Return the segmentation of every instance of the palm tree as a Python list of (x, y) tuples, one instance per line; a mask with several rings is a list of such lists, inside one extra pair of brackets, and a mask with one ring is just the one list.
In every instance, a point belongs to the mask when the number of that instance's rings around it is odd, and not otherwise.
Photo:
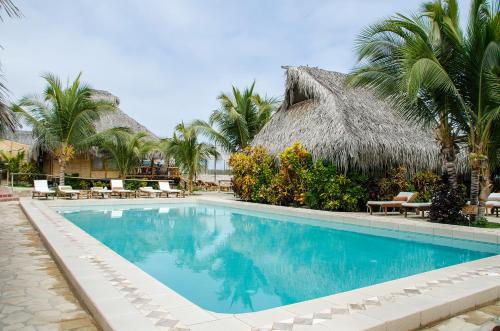
[(116, 104), (107, 101), (95, 99), (92, 95), (92, 89), (86, 84), (80, 82), (81, 72), (72, 83), (63, 88), (60, 80), (52, 74), (41, 76), (47, 81), (47, 86), (43, 94), (43, 98), (35, 97), (23, 97), (18, 104), (13, 105), (13, 110), (18, 113), (32, 127), (35, 140), (35, 147), (50, 154), (57, 159), (59, 166), (59, 177), (60, 185), (64, 185), (66, 164), (78, 153), (87, 151), (96, 140), (97, 134), (95, 124), (103, 112), (116, 110)]
[(142, 132), (132, 134), (124, 130), (122, 131), (114, 131), (109, 134), (103, 135), (98, 144), (100, 148), (102, 148), (104, 152), (109, 154), (114, 160), (119, 171), (120, 178), (124, 178), (128, 174), (135, 168), (141, 165), (145, 155), (153, 150), (156, 146), (155, 142), (147, 139), (149, 134)]
[[(471, 202), (477, 205), (480, 173), (487, 173), (489, 151), (492, 144), (492, 136), (498, 127), (500, 88), (499, 74), (500, 70), (500, 18), (498, 2), (490, 6), (487, 0), (474, 0), (471, 5), (467, 33), (462, 32), (459, 25), (458, 6), (456, 0), (425, 2), (419, 17), (409, 18), (401, 15), (370, 27), (363, 32), (359, 40), (358, 50), (361, 63), (354, 71), (351, 77), (352, 85), (366, 85), (373, 88), (382, 96), (390, 99), (407, 119), (435, 127), (452, 184), (456, 187), (455, 152), (457, 144), (468, 142), (471, 162)], [(478, 208), (480, 217), (484, 208)]]
[(175, 127), (175, 131), (172, 138), (166, 139), (163, 143), (163, 148), (164, 152), (175, 160), (176, 165), (180, 167), (183, 172), (188, 174), (188, 180), (189, 192), (192, 192), (193, 188), (193, 180), (203, 163), (207, 161), (211, 157), (216, 157), (218, 153), (215, 147), (198, 140), (198, 132), (199, 128), (195, 125), (186, 126), (184, 123), (180, 123)]
[[(13, 132), (19, 125), (15, 117), (10, 110), (6, 103), (7, 95), (8, 91), (4, 84), (0, 81), (0, 135), (3, 135), (9, 131)], [(3, 21), (2, 13), (4, 12), (9, 17), (21, 17), (21, 13), (17, 6), (10, 0), (0, 0), (0, 21)], [(1, 75), (0, 80), (3, 80)], [(1, 74), (1, 67), (0, 72)]]
[[(443, 156), (451, 185), (457, 188), (456, 163), (457, 142), (461, 141), (463, 135), (459, 124), (464, 122), (463, 108), (456, 105), (463, 101), (449, 74), (458, 69), (453, 67), (454, 45), (456, 41), (440, 34), (439, 29), (435, 29), (430, 20), (423, 16), (411, 18), (399, 14), (394, 17), (368, 27), (360, 35), (357, 41), (358, 65), (350, 75), (349, 83), (354, 86), (369, 86), (381, 97), (389, 100), (404, 117), (418, 124), (433, 128)], [(450, 5), (443, 8), (443, 14), (451, 18), (448, 22), (449, 30), (456, 32), (459, 28), (458, 17), (455, 13), (456, 7)], [(450, 0), (448, 4), (454, 4), (455, 0)]]
[(227, 151), (232, 152), (246, 148), (254, 137), (269, 120), (276, 109), (277, 101), (275, 98), (262, 97), (254, 93), (255, 81), (251, 86), (246, 88), (242, 92), (237, 88), (233, 86), (231, 95), (223, 93), (218, 96), (220, 103), (220, 108), (212, 112), (209, 122), (199, 120), (192, 123), (199, 128), (201, 133), (203, 134)]

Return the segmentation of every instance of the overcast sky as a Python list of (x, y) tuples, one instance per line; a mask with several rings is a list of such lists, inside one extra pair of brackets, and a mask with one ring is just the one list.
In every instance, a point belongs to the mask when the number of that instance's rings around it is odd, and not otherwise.
[[(13, 100), (25, 95), (40, 92), (44, 85), (39, 75), (51, 71), (65, 80), (83, 71), (83, 80), (95, 88), (107, 90), (119, 97), (123, 110), (160, 136), (170, 135), (175, 124), (181, 121), (188, 122), (196, 118), (206, 119), (217, 104), (216, 96), (222, 91), (229, 91), (232, 85), (244, 88), (255, 80), (258, 93), (281, 97), (284, 83), (282, 65), (309, 65), (346, 73), (354, 65), (353, 40), (363, 27), (397, 12), (409, 13), (418, 9), (421, 0), (378, 0), (324, 1), (260, 0), (244, 1), (200, 0), (196, 1), (180, 0), (101, 0), (42, 1), (14, 0), (25, 16), (21, 19), (6, 19), (0, 25), (0, 43), (4, 48), (0, 53), (5, 79)], [(461, 0), (462, 9), (469, 1)]]

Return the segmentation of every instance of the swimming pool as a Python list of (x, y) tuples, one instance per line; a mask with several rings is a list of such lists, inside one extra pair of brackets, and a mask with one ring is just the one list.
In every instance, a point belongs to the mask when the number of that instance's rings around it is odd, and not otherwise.
[(181, 295), (205, 309), (222, 313), (239, 313), (257, 311), (325, 296), (498, 254), (498, 245), (387, 230), (381, 230), (326, 221), (243, 210), (219, 205), (199, 203), (182, 203), (145, 207), (103, 206), (81, 209), (68, 208), (59, 210), (66, 218), (116, 252)]

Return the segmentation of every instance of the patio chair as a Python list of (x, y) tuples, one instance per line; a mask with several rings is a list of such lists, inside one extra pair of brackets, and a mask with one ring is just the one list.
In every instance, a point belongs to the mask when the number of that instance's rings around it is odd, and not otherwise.
[(66, 185), (59, 185), (57, 190), (58, 196), (67, 197), (69, 197), (71, 200), (73, 197), (74, 195), (78, 200), (80, 197), (80, 190), (73, 189), (72, 186)]
[(491, 211), (492, 216), (496, 210), (496, 217), (499, 217), (500, 203), (500, 193), (491, 193), (488, 197), (486, 204), (485, 203), (486, 209), (491, 209)]
[(401, 192), (395, 197), (394, 197), (392, 201), (367, 201), (367, 207), (369, 211), (372, 216), (374, 207), (378, 207), (379, 209), (383, 209), (386, 216), (389, 208), (395, 209), (399, 209), (401, 210), (403, 203), (410, 203), (414, 201), (419, 193), (413, 192)]
[(162, 192), (162, 193), (166, 193), (168, 199), (170, 193), (172, 193), (176, 194), (176, 197), (179, 197), (181, 194), (183, 198), (184, 196), (184, 191), (177, 189), (171, 189), (168, 181), (159, 181), (159, 190), (163, 191)]
[(116, 193), (119, 194), (120, 198), (124, 196), (126, 197), (130, 197), (133, 193), (135, 196), (136, 192), (132, 190), (128, 190), (124, 188), (122, 180), (111, 180), (111, 189), (112, 193)]
[(34, 188), (32, 194), (32, 198), (45, 196), (46, 200), (50, 196), (55, 197), (56, 193), (56, 191), (48, 188), (48, 184), (47, 180), (34, 180)]
[(141, 187), (139, 188), (139, 192), (140, 196), (146, 195), (144, 196), (149, 197), (151, 198), (154, 197), (158, 197), (160, 196), (162, 192), (161, 190), (153, 189), (153, 187), (149, 186), (145, 187)]
[(103, 187), (95, 186), (97, 187), (93, 187), (90, 189), (91, 193), (91, 197), (94, 198), (95, 196), (103, 198), (110, 197), (110, 196), (113, 191), (109, 190), (107, 187)]

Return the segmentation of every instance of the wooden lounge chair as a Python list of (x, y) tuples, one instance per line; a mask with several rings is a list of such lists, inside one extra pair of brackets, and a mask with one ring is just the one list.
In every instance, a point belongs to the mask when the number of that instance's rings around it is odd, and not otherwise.
[(48, 188), (48, 184), (47, 180), (34, 180), (34, 189), (32, 193), (32, 198), (38, 197), (39, 198), (45, 196), (46, 200), (50, 196), (55, 197), (56, 193), (56, 191)]
[(373, 207), (377, 207), (384, 210), (384, 215), (388, 215), (387, 214), (389, 208), (396, 209), (401, 209), (403, 203), (409, 203), (414, 201), (419, 193), (413, 192), (401, 192), (395, 197), (394, 197), (392, 201), (368, 201), (367, 206), (371, 216), (373, 213)]
[(139, 194), (141, 197), (145, 195), (146, 197), (150, 197), (150, 198), (154, 197), (158, 197), (160, 196), (162, 192), (161, 190), (153, 189), (153, 187), (148, 186), (146, 187), (140, 187), (139, 190)]
[(122, 180), (111, 180), (111, 189), (112, 193), (118, 194), (120, 197), (121, 199), (124, 195), (125, 197), (129, 197), (132, 195), (136, 195), (136, 192), (132, 190), (128, 190), (124, 188)]
[(167, 197), (169, 197), (169, 194), (172, 193), (176, 194), (176, 197), (179, 197), (181, 194), (183, 198), (184, 196), (184, 191), (177, 189), (171, 189), (168, 181), (159, 181), (159, 189), (163, 192), (161, 193), (166, 193)]
[(485, 203), (486, 208), (491, 210), (491, 211), (492, 216), (495, 212), (496, 210), (496, 217), (499, 217), (500, 203), (500, 193), (491, 193), (488, 197), (486, 204)]
[(91, 193), (91, 197), (93, 198), (97, 196), (103, 198), (110, 197), (112, 191), (110, 190), (106, 187), (93, 187), (90, 189)]
[(430, 202), (406, 202), (402, 204), (402, 207), (404, 211), (404, 216), (407, 217), (408, 211), (409, 209), (413, 209), (418, 216), (419, 212), (423, 218), (425, 215), (425, 211), (429, 210), (431, 206)]
[(63, 185), (59, 185), (57, 190), (58, 196), (66, 197), (70, 197), (68, 198), (72, 199), (74, 195), (78, 200), (80, 197), (80, 190), (78, 190), (72, 189), (72, 186), (67, 185), (61, 186)]

